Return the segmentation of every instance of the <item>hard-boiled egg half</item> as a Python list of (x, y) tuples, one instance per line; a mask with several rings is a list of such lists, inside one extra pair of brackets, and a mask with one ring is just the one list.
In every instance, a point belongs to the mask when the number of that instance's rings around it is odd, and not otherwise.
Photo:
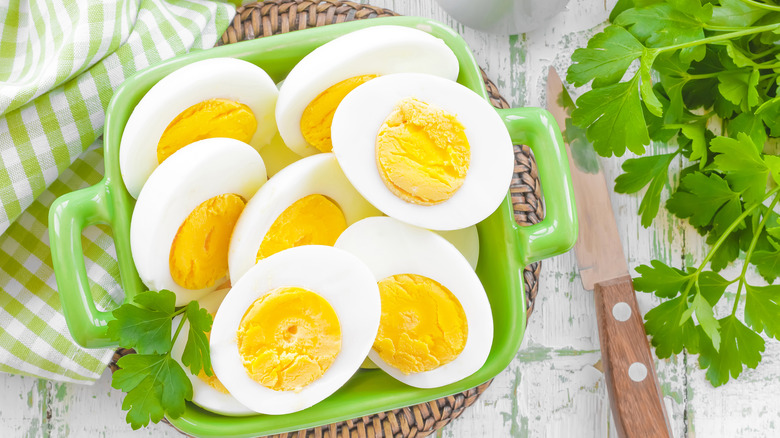
[(246, 61), (232, 58), (215, 58), (192, 63), (171, 73), (155, 84), (144, 96), (130, 115), (122, 136), (119, 153), (121, 175), (130, 194), (137, 198), (144, 184), (155, 168), (177, 150), (196, 141), (208, 138), (229, 137), (249, 144), (258, 150), (268, 143), (277, 131), (274, 114), (278, 91), (272, 79), (260, 68)]
[[(459, 66), (456, 56), (443, 41), (421, 30), (400, 26), (377, 26), (355, 31), (335, 39), (317, 48), (301, 60), (290, 72), (281, 86), (276, 111), (276, 117), (281, 136), (288, 147), (302, 156), (331, 151), (330, 125), (333, 115), (341, 100), (356, 87), (378, 76), (402, 72), (415, 72), (431, 74), (454, 80), (458, 77)], [(361, 117), (352, 120), (357, 124), (363, 123)]]
[(444, 231), (436, 231), (436, 233), (443, 237), (454, 246), (465, 257), (472, 269), (476, 269), (479, 257), (479, 236), (476, 224), (469, 227), (461, 229)]
[(235, 283), (258, 261), (288, 248), (304, 245), (333, 245), (338, 237), (350, 224), (369, 216), (382, 214), (359, 195), (345, 177), (332, 153), (327, 153), (304, 158), (286, 167), (268, 181), (251, 199), (238, 220), (230, 242), (229, 261), (230, 280)]
[(285, 414), (307, 408), (322, 400), (337, 390), (354, 374), (370, 350), (379, 325), (380, 307), (379, 293), (373, 273), (354, 256), (345, 251), (326, 246), (308, 245), (285, 250), (262, 260), (237, 281), (222, 303), (212, 326), (210, 348), (213, 368), (220, 381), (237, 400), (254, 411), (267, 414)]
[(265, 164), (268, 176), (270, 178), (283, 169), (301, 158), (301, 157), (286, 146), (278, 133), (270, 140), (272, 141), (259, 152)]
[(236, 222), (246, 203), (266, 180), (265, 166), (257, 151), (245, 143), (230, 138), (215, 138), (198, 141), (178, 151), (156, 168), (141, 191), (132, 215), (130, 233), (132, 255), (140, 277), (149, 290), (168, 289), (176, 294), (176, 306), (183, 305), (214, 290), (227, 279), (229, 242)]
[(378, 283), (381, 300), (381, 316), (379, 330), (368, 358), (393, 377), (409, 385), (422, 388), (438, 387), (458, 381), (476, 372), (487, 359), (493, 341), (493, 327), (491, 310), (484, 288), (464, 257), (448, 242), (434, 232), (409, 225), (388, 217), (371, 217), (353, 224), (339, 238), (335, 246), (353, 254), (369, 267)]
[[(235, 416), (250, 415), (256, 413), (239, 402), (233, 397), (215, 375), (208, 376), (203, 369), (198, 375), (191, 374), (190, 368), (182, 364), (183, 368), (193, 387), (193, 403), (205, 409), (219, 414)], [(224, 298), (231, 289), (226, 288), (209, 293), (198, 300), (199, 306), (207, 311), (214, 318)], [(171, 351), (172, 357), (181, 364), (181, 359), (188, 339), (189, 327), (189, 321), (185, 321)], [(173, 321), (173, 327), (178, 327), (181, 317), (177, 316)], [(210, 333), (206, 335), (210, 337)]]
[(435, 76), (415, 73), (401, 73), (379, 77), (358, 87), (344, 98), (335, 113), (331, 130), (333, 150), (346, 177), (365, 198), (387, 215), (407, 223), (434, 230), (455, 230), (473, 225), (490, 215), (506, 197), (513, 173), (513, 147), (507, 130), (499, 115), (487, 101), (469, 89), (455, 82)]

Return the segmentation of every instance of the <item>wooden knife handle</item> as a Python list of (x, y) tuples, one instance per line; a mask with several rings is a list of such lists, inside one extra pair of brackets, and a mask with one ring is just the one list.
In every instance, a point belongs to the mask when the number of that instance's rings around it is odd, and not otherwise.
[(627, 275), (619, 278), (595, 284), (594, 292), (599, 336), (601, 346), (602, 360), (614, 420), (619, 437), (635, 438), (673, 437), (664, 405), (642, 319), (637, 303), (631, 277)]

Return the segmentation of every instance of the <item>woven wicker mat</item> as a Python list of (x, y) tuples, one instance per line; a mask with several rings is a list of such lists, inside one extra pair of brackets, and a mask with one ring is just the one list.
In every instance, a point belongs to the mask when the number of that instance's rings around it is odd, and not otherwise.
[[(354, 20), (400, 15), (390, 10), (358, 3), (327, 0), (320, 1), (300, 0), (267, 0), (259, 3), (249, 4), (239, 8), (233, 22), (224, 33), (216, 45), (221, 45), (314, 27)], [(475, 402), (492, 381), (461, 393), (416, 405), (301, 431), (275, 435), (271, 438), (321, 438), (375, 437), (380, 438), (415, 438), (428, 436), (449, 423)], [(515, 145), (515, 173), (510, 189), (516, 221), (521, 225), (531, 225), (539, 222), (543, 216), (543, 206), (537, 168), (530, 149), (526, 146)], [(527, 317), (531, 315), (538, 290), (538, 279), (542, 263), (538, 262), (525, 267), (523, 274), (526, 293)], [(492, 104), (499, 108), (508, 108), (509, 105), (483, 71), (482, 75)], [(130, 351), (121, 349), (116, 352), (110, 366), (112, 370), (116, 370), (116, 360)]]

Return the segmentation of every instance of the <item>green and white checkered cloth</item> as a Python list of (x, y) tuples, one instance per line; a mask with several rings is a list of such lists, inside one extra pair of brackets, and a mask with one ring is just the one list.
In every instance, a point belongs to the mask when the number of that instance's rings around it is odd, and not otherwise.
[[(135, 72), (157, 62), (187, 51), (212, 47), (233, 18), (235, 11), (233, 5), (204, 0), (17, 0), (0, 2), (0, 371), (71, 382), (92, 383), (99, 377), (112, 355), (112, 349), (83, 349), (72, 340), (63, 317), (52, 266), (47, 227), (48, 209), (54, 199), (65, 193), (97, 183), (103, 175), (102, 134), (104, 113), (114, 89)], [(95, 226), (85, 230), (82, 240), (92, 289), (99, 307), (110, 308), (113, 300), (120, 300), (119, 275), (110, 228)]]

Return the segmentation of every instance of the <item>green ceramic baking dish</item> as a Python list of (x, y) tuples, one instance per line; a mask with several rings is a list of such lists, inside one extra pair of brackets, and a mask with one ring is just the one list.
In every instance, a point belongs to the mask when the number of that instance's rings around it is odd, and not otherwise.
[[(469, 389), (494, 377), (510, 363), (522, 341), (526, 320), (524, 286), (521, 271), (526, 264), (568, 251), (575, 242), (577, 230), (576, 216), (567, 160), (558, 126), (546, 110), (535, 108), (514, 108), (499, 111), (515, 144), (528, 144), (535, 154), (545, 198), (546, 215), (542, 223), (522, 228), (515, 223), (509, 195), (493, 214), (478, 224), (480, 251), (477, 273), (484, 286), (491, 304), (495, 329), (493, 345), (486, 363), (478, 372), (456, 383), (433, 389), (419, 389), (404, 385), (379, 370), (359, 370), (342, 389), (318, 404), (301, 412), (279, 416), (226, 417), (210, 413), (190, 403), (182, 417), (170, 420), (174, 426), (191, 435), (233, 437), (266, 435), (321, 425), (435, 399)], [(105, 154), (105, 178), (97, 185), (65, 195), (56, 200), (50, 211), (50, 235), (54, 266), (64, 314), (74, 340), (87, 347), (111, 346), (105, 327), (113, 315), (96, 309), (87, 280), (81, 243), (81, 231), (90, 224), (103, 223), (112, 228), (120, 270), (121, 280), (126, 299), (145, 289), (135, 269), (130, 248), (129, 229), (134, 200), (126, 190), (119, 169), (119, 147), (124, 127), (132, 110), (148, 90), (165, 75), (189, 63), (213, 57), (236, 57), (261, 66), (276, 82), (281, 81), (297, 62), (316, 47), (346, 33), (370, 26), (392, 24), (418, 28), (443, 40), (455, 53), (460, 63), (459, 82), (488, 99), (480, 71), (467, 45), (457, 33), (438, 22), (416, 17), (393, 17), (356, 21), (294, 32), (182, 55), (142, 71), (132, 77), (116, 90), (107, 110), (104, 136)]]

